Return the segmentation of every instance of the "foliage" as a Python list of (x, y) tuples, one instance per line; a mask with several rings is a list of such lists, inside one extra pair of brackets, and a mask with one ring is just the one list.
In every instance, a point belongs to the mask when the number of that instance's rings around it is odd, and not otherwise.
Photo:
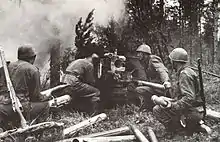
[(88, 51), (94, 39), (94, 37), (92, 35), (93, 29), (94, 31), (93, 27), (93, 23), (92, 22), (94, 18), (93, 16), (94, 8), (88, 15), (86, 19), (84, 24), (83, 25), (82, 17), (81, 17), (76, 25), (75, 30), (76, 35), (75, 40), (75, 45), (77, 48), (76, 57), (75, 57), (76, 59), (85, 57), (86, 52)]
[(65, 70), (67, 67), (71, 62), (72, 60), (73, 62), (76, 52), (72, 47), (68, 47), (70, 48), (65, 48), (61, 61), (61, 67), (62, 71), (66, 71)]
[(165, 18), (164, 9), (163, 10), (164, 5), (164, 1), (162, 0), (155, 2), (157, 3), (152, 3), (152, 1), (132, 0), (128, 0), (127, 5), (126, 3), (127, 9), (127, 11), (129, 15), (129, 23), (131, 23), (131, 27), (141, 40), (142, 38), (144, 42), (148, 44), (152, 47), (153, 53), (159, 55), (162, 59), (166, 59), (168, 52), (167, 43), (168, 45), (168, 36), (166, 28)]

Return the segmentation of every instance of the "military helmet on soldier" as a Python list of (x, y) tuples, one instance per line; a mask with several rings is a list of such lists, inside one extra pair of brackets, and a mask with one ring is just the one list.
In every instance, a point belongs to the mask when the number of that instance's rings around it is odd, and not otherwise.
[(176, 48), (169, 54), (169, 58), (173, 61), (180, 62), (188, 62), (188, 54), (186, 50), (182, 48)]
[(20, 46), (18, 49), (18, 59), (28, 59), (36, 56), (36, 53), (33, 47), (26, 45), (24, 46)]
[(151, 51), (151, 49), (149, 45), (143, 44), (139, 46), (136, 51), (139, 52), (143, 52), (148, 54), (152, 54)]

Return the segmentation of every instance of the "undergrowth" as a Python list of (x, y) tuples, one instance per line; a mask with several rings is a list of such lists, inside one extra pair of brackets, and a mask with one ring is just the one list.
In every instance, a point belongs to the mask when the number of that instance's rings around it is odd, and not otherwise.
[[(148, 138), (147, 128), (148, 126), (152, 127), (157, 137), (159, 142), (187, 142), (185, 141), (192, 142), (216, 142), (220, 141), (220, 136), (219, 138), (220, 130), (220, 126), (218, 120), (206, 119), (206, 124), (212, 128), (213, 132), (211, 135), (200, 133), (194, 133), (193, 136), (179, 135), (177, 134), (173, 139), (167, 139), (165, 135), (165, 129), (163, 125), (158, 122), (152, 114), (152, 113), (145, 110), (140, 111), (138, 106), (133, 105), (118, 105), (111, 109), (104, 110), (108, 117), (106, 120), (102, 121), (91, 126), (85, 129), (80, 130), (75, 136), (80, 136), (109, 130), (125, 126), (129, 126), (131, 124), (135, 124), (144, 135)], [(219, 102), (220, 104), (219, 89), (220, 79), (215, 77), (209, 76), (205, 74), (203, 75), (204, 81), (204, 87), (206, 98), (207, 107), (213, 110), (220, 112), (220, 107)], [(78, 123), (91, 117), (85, 114), (64, 109), (61, 108), (59, 112), (52, 113), (50, 119), (54, 121), (61, 122), (65, 123), (65, 127), (68, 127)], [(56, 139), (54, 138), (47, 139), (46, 141), (53, 141), (58, 139), (62, 139), (62, 137), (57, 137)]]

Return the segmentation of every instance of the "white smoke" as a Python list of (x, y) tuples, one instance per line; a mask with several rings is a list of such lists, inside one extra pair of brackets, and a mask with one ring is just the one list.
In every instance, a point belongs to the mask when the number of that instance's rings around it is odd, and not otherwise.
[(31, 44), (35, 47), (37, 52), (47, 52), (48, 48), (47, 44), (43, 44), (49, 40), (53, 38), (57, 38), (61, 40), (63, 44), (62, 47), (69, 47), (74, 45), (75, 26), (81, 16), (84, 20), (85, 18), (92, 9), (95, 9), (94, 16), (94, 23), (101, 25), (106, 25), (112, 16), (116, 21), (123, 15), (124, 9), (124, 0), (21, 0), (21, 4), (19, 8), (19, 0), (1, 0), (0, 3), (0, 43), (4, 48), (6, 55), (7, 60), (15, 61), (17, 57), (17, 47), (23, 44)]

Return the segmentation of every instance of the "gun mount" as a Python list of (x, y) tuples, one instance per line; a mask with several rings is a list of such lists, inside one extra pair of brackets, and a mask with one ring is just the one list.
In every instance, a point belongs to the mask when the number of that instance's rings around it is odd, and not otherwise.
[(97, 85), (101, 92), (101, 100), (106, 103), (103, 104), (108, 104), (112, 105), (112, 101), (118, 103), (124, 102), (127, 98), (126, 96), (127, 92), (127, 85), (128, 83), (122, 80), (131, 80), (132, 77), (130, 72), (126, 71), (126, 57), (121, 55), (118, 55), (116, 50), (116, 52), (114, 53), (105, 53), (103, 57), (101, 58), (99, 63), (98, 64), (97, 71), (98, 85)]

